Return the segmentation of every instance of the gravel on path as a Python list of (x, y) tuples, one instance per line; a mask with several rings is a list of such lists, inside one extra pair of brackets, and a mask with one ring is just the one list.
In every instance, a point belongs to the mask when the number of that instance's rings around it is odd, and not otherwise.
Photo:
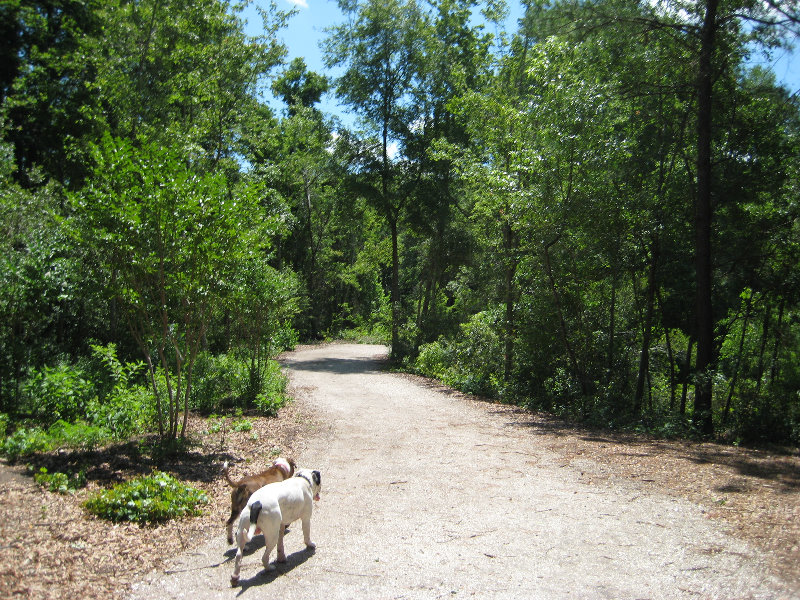
[(322, 471), (321, 501), (316, 504), (312, 521), (313, 553), (305, 551), (298, 523), (285, 538), (289, 562), (272, 573), (263, 572), (260, 546), (244, 556), (241, 586), (230, 588), (233, 551), (227, 547), (223, 533), (191, 552), (176, 558), (168, 572), (157, 571), (135, 586), (130, 600), (186, 598), (200, 600), (227, 598), (342, 599), (364, 598), (601, 599), (800, 599), (786, 583), (769, 574), (767, 555), (727, 534), (720, 522), (707, 519), (698, 505), (650, 490), (637, 481), (586, 478), (582, 474), (596, 467), (591, 463), (566, 465), (529, 430), (504, 417), (503, 412), (382, 369), (383, 346), (336, 344), (302, 348), (283, 358), (297, 401), (308, 405), (325, 425), (308, 431), (297, 457), (299, 465)]

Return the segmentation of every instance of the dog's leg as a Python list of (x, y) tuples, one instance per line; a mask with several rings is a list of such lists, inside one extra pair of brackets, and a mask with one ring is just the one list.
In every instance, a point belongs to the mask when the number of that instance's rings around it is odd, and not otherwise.
[(229, 545), (234, 544), (233, 529), (233, 525), (236, 520), (239, 513), (232, 509), (231, 515), (226, 524), (227, 537), (227, 541)]
[(233, 524), (237, 519), (246, 505), (250, 495), (246, 485), (234, 485), (234, 488), (231, 493), (231, 514), (227, 523), (227, 538), (229, 544), (233, 544), (234, 537), (232, 531)]
[(312, 550), (316, 548), (316, 545), (312, 542), (310, 537), (311, 523), (311, 516), (310, 514), (306, 517), (302, 517), (302, 528), (304, 537), (304, 541), (307, 549)]
[(230, 579), (232, 587), (236, 587), (238, 584), (240, 576), (240, 572), (241, 562), (243, 554), (243, 550), (241, 545), (237, 550), (234, 567), (234, 571)]
[(276, 567), (270, 564), (269, 559), (271, 552), (281, 540), (281, 533), (282, 521), (280, 513), (268, 513), (262, 512), (258, 520), (258, 525), (263, 533), (265, 544), (265, 549), (262, 558), (262, 563), (266, 571), (273, 571)]
[(277, 562), (281, 563), (285, 563), (287, 561), (284, 549), (284, 545), (285, 525), (281, 524), (279, 528), (279, 532), (277, 546)]
[(237, 535), (238, 546), (234, 566), (234, 571), (230, 579), (232, 588), (233, 587), (237, 586), (239, 581), (241, 564), (244, 549), (247, 543), (247, 531), (249, 527), (249, 518), (244, 514), (242, 514)]
[(275, 565), (270, 564), (269, 558), (271, 553), (277, 542), (276, 535), (271, 528), (268, 534), (267, 530), (262, 528), (265, 542), (265, 549), (262, 558), (262, 564), (266, 571), (273, 571), (276, 569)]

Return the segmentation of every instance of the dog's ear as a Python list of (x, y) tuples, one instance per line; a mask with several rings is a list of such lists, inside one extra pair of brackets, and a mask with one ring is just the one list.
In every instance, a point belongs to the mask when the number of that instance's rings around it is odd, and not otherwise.
[(312, 472), (312, 476), (316, 485), (318, 486), (321, 485), (321, 474), (319, 471), (315, 470), (313, 471)]

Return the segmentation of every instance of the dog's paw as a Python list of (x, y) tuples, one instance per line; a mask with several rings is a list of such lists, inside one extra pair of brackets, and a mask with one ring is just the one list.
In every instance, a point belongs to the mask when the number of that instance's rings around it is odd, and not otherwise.
[(307, 550), (315, 550), (316, 548), (316, 544), (312, 542), (308, 542), (306, 546)]
[(285, 554), (279, 554), (277, 557), (276, 562), (281, 563), (285, 563), (287, 562), (287, 558)]
[(230, 579), (231, 587), (237, 587), (237, 586), (239, 582), (239, 576), (237, 575), (232, 575)]

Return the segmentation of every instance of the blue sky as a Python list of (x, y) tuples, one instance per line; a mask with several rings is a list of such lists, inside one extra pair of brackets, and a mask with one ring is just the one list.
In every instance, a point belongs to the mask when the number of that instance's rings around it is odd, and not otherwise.
[[(320, 42), (326, 38), (325, 28), (343, 22), (344, 18), (335, 0), (275, 0), (280, 9), (289, 10), (293, 7), (297, 8), (297, 13), (290, 21), (288, 27), (279, 33), (288, 49), (287, 63), (296, 57), (303, 57), (309, 70), (330, 76), (335, 76), (336, 72), (331, 72), (325, 67)], [(326, 113), (333, 114), (341, 118), (344, 124), (350, 128), (355, 124), (353, 118), (346, 114), (346, 109), (338, 104), (333, 94), (329, 93), (323, 99), (321, 109)], [(248, 19), (248, 33), (255, 35), (260, 31), (260, 18), (252, 5), (243, 15)], [(510, 9), (507, 24), (508, 31), (516, 31), (516, 21), (522, 14), (521, 6), (516, 4)], [(266, 6), (269, 0), (255, 0), (254, 5)], [(282, 104), (278, 102), (271, 103), (275, 108), (283, 108)], [(249, 29), (257, 26), (259, 29)]]
[[(343, 21), (343, 17), (335, 0), (276, 0), (279, 8), (286, 10), (296, 7), (298, 12), (290, 21), (288, 27), (279, 33), (288, 48), (288, 61), (299, 56), (304, 58), (309, 69), (322, 74), (336, 75), (327, 71), (323, 62), (323, 54), (319, 44), (326, 36), (324, 29), (329, 26)], [(791, 52), (777, 49), (768, 60), (761, 55), (752, 57), (755, 62), (769, 68), (774, 72), (777, 80), (785, 85), (792, 93), (800, 93), (800, 51)], [(348, 127), (353, 127), (353, 120), (337, 102), (333, 94), (328, 94), (323, 100), (321, 109), (325, 112), (339, 116)], [(517, 2), (509, 0), (510, 13), (506, 23), (508, 32), (516, 31), (516, 21), (521, 15), (521, 8)], [(260, 19), (252, 5), (243, 15), (248, 19), (250, 28), (257, 27), (259, 29), (248, 29), (252, 36), (260, 31)], [(254, 5), (267, 5), (267, 0), (255, 0)], [(282, 104), (275, 102), (274, 107), (282, 109)]]

